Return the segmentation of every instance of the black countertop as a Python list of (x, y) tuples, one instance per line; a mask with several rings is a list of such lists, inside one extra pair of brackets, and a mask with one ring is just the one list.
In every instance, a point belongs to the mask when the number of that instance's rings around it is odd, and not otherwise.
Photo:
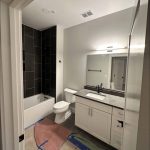
[[(117, 96), (124, 97), (125, 97), (125, 92), (123, 91), (116, 90), (104, 88), (102, 89), (102, 93), (104, 93)], [(85, 85), (84, 88), (85, 89), (92, 90), (93, 91), (97, 91), (96, 86)]]
[(88, 100), (90, 100), (101, 103), (111, 106), (122, 109), (126, 108), (125, 107), (125, 98), (123, 97), (111, 95), (112, 94), (101, 93), (103, 97), (104, 94), (105, 98), (104, 100), (99, 100), (95, 98), (92, 98), (86, 95), (89, 93), (97, 94), (97, 93), (91, 90), (84, 89), (82, 90), (81, 90), (75, 94), (74, 95), (79, 97), (86, 98)]

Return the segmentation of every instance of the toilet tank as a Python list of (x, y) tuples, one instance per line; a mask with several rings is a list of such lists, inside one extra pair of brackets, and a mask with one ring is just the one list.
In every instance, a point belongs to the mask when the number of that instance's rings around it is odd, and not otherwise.
[(77, 93), (77, 91), (67, 88), (64, 89), (65, 94), (65, 98), (67, 102), (72, 103), (76, 102), (75, 101), (75, 95), (73, 94)]

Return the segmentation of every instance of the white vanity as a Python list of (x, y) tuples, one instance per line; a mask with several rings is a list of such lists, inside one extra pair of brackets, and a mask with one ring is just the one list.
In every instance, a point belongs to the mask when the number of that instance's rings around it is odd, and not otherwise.
[[(118, 149), (122, 148), (121, 147), (121, 143), (123, 134), (123, 130), (124, 112), (125, 100), (123, 97), (115, 96), (107, 94), (101, 95), (100, 98), (98, 97), (95, 98), (94, 95), (96, 96), (92, 91), (86, 90), (82, 90), (76, 94), (75, 116), (75, 125), (101, 140), (109, 144)], [(92, 97), (89, 96), (93, 95), (92, 96)], [(102, 97), (105, 96), (105, 98)]]

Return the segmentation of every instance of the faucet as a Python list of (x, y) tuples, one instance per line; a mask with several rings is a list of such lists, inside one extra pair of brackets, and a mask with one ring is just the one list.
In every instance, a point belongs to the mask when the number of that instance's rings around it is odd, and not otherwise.
[(97, 93), (98, 93), (102, 92), (103, 88), (103, 84), (101, 82), (101, 84), (96, 86)]

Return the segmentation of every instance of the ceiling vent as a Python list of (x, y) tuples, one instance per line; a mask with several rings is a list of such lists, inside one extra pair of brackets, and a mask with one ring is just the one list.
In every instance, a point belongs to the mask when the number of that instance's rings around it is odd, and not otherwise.
[(84, 17), (85, 18), (90, 16), (94, 14), (89, 10), (90, 11), (84, 12), (85, 13), (81, 14), (83, 18)]

